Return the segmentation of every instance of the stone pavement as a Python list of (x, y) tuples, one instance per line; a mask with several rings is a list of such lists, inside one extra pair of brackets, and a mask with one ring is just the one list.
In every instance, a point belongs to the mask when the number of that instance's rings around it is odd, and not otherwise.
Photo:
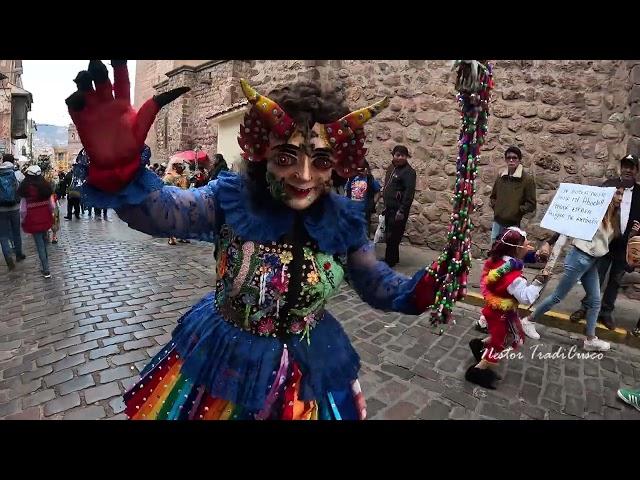
[[(121, 394), (134, 383), (141, 368), (168, 340), (178, 317), (215, 285), (211, 245), (197, 242), (170, 247), (164, 239), (154, 239), (129, 229), (110, 211), (111, 221), (63, 221), (59, 244), (49, 247), (52, 278), (45, 281), (39, 273), (32, 238), (24, 238), (28, 257), (12, 274), (0, 265), (0, 287), (5, 294), (0, 304), (0, 419), (124, 419)], [(618, 344), (601, 360), (546, 360), (532, 356), (525, 347), (523, 359), (509, 359), (500, 367), (504, 380), (497, 391), (487, 391), (464, 382), (464, 371), (473, 361), (466, 342), (477, 335), (471, 324), (478, 316), (478, 308), (465, 305), (456, 308), (456, 325), (449, 326), (442, 337), (432, 333), (426, 316), (416, 317), (375, 311), (363, 304), (347, 285), (331, 300), (329, 308), (339, 317), (362, 358), (361, 384), (368, 401), (369, 417), (375, 419), (430, 419), (605, 418), (640, 419), (640, 413), (616, 400), (615, 391), (620, 385), (640, 386), (640, 351)], [(575, 340), (566, 332), (541, 326), (540, 353), (570, 348)]]

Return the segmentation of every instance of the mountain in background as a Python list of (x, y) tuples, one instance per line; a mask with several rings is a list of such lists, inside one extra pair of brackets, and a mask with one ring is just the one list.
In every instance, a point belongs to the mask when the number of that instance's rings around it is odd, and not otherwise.
[(47, 124), (37, 124), (37, 129), (34, 133), (34, 143), (37, 143), (50, 146), (67, 146), (68, 130), (68, 126), (59, 126)]

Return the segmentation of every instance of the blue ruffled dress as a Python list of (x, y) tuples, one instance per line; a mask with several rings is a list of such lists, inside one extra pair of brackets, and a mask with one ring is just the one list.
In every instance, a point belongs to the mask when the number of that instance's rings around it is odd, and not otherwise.
[[(359, 357), (339, 323), (324, 307), (328, 298), (337, 291), (345, 274), (360, 297), (374, 308), (413, 314), (419, 313), (413, 305), (412, 293), (425, 271), (419, 271), (412, 279), (396, 273), (385, 264), (376, 260), (373, 245), (368, 241), (359, 205), (335, 194), (325, 195), (299, 217), (310, 241), (296, 250), (287, 237), (296, 220), (296, 212), (287, 208), (260, 208), (252, 203), (244, 177), (223, 171), (216, 180), (201, 188), (186, 190), (164, 185), (156, 175), (142, 168), (136, 179), (120, 193), (109, 196), (86, 185), (83, 194), (87, 204), (116, 209), (119, 216), (133, 228), (158, 237), (175, 237), (217, 242), (217, 287), (179, 319), (171, 340), (151, 361), (141, 373), (141, 380), (125, 395), (126, 413), (132, 419), (363, 419), (366, 415), (365, 402), (358, 383)], [(294, 299), (289, 294), (295, 281), (301, 280)]]

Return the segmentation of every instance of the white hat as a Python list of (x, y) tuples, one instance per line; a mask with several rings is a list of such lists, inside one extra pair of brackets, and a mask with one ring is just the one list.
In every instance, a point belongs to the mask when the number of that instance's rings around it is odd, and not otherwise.
[(27, 168), (26, 173), (27, 175), (31, 175), (36, 176), (41, 175), (41, 169), (39, 166), (35, 165), (32, 165)]

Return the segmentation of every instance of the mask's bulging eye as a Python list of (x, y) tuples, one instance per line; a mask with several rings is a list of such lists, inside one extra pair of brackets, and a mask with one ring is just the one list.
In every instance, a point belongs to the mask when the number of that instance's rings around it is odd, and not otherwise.
[(291, 154), (284, 153), (280, 153), (277, 155), (276, 162), (278, 166), (280, 166), (284, 167), (291, 166), (295, 164), (297, 160), (297, 157)]
[(325, 170), (329, 169), (333, 166), (333, 162), (331, 161), (330, 157), (324, 156), (320, 156), (313, 159), (313, 163), (314, 167), (321, 170)]

